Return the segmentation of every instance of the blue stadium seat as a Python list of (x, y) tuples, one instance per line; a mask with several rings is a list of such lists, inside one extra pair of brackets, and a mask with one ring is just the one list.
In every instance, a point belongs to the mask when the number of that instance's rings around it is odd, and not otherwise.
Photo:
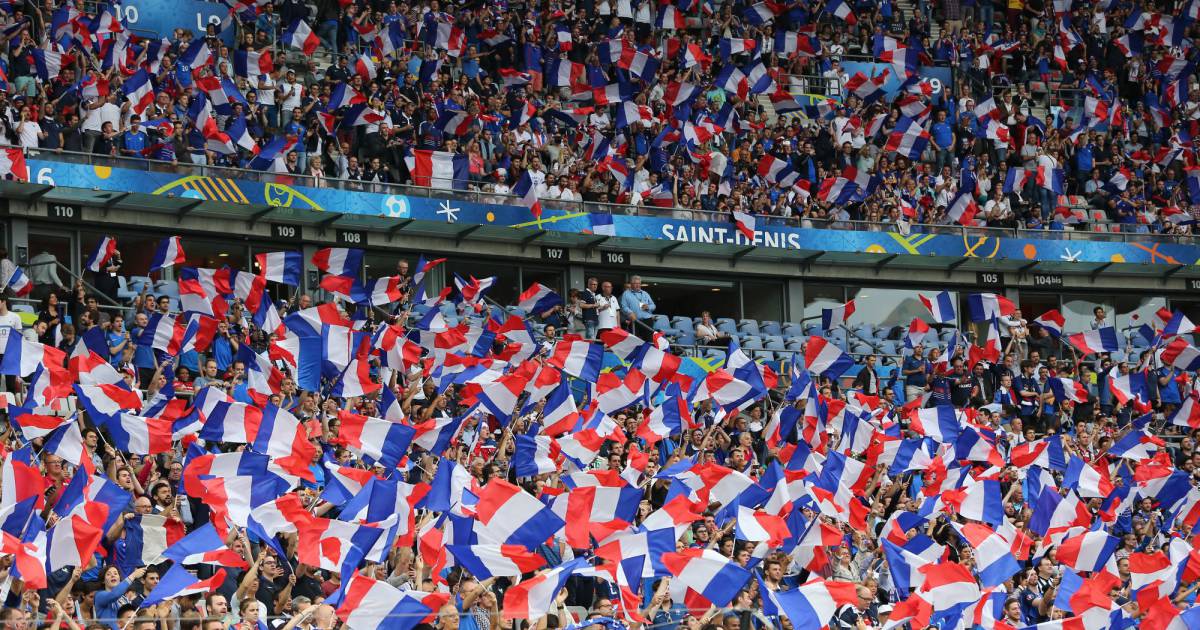
[(798, 352), (803, 350), (803, 346), (805, 342), (805, 338), (790, 338), (786, 343), (786, 349)]
[(861, 339), (874, 339), (875, 328), (870, 324), (863, 324), (853, 329), (854, 335)]
[(675, 316), (671, 318), (671, 325), (674, 330), (682, 332), (694, 332), (694, 325), (691, 317), (683, 316)]
[(792, 337), (792, 338), (805, 336), (804, 328), (799, 324), (791, 322), (783, 324), (782, 333), (785, 337)]
[(893, 340), (884, 340), (879, 342), (880, 352), (884, 354), (898, 354), (900, 343)]
[(819, 336), (824, 334), (824, 331), (819, 323), (808, 323), (804, 325), (804, 334), (807, 336)]
[(683, 345), (696, 345), (697, 340), (693, 332), (688, 331), (686, 332), (680, 332), (680, 334), (676, 336), (675, 343)]
[(754, 335), (748, 335), (743, 338), (740, 344), (743, 349), (763, 349), (763, 342), (761, 337)]
[(779, 322), (765, 320), (760, 323), (760, 329), (763, 335), (773, 335), (777, 336), (782, 335), (782, 328)]
[(707, 359), (724, 359), (726, 356), (726, 351), (716, 348), (706, 348), (702, 350), (702, 355)]
[(889, 339), (892, 335), (893, 329), (896, 327), (888, 326), (882, 326), (875, 330), (875, 335), (874, 337), (876, 341), (883, 341)]
[(132, 289), (128, 280), (122, 276), (117, 276), (118, 284), (117, 297), (118, 297), (124, 300), (131, 300), (138, 296), (138, 292)]
[(768, 350), (761, 350), (753, 352), (753, 358), (758, 359), (764, 361), (775, 361), (775, 355), (772, 351)]
[(957, 328), (952, 327), (948, 327), (942, 329), (939, 334), (939, 337), (942, 342), (948, 342), (953, 336), (957, 332)]
[(652, 320), (652, 328), (656, 331), (666, 333), (672, 332), (670, 322), (666, 316), (656, 316)]
[(781, 336), (773, 335), (768, 335), (766, 338), (764, 348), (771, 350), (782, 350), (786, 348), (784, 340)]
[(747, 334), (752, 334), (756, 335), (761, 334), (757, 320), (751, 319), (742, 319), (738, 325), (738, 331)]
[(1118, 363), (1126, 361), (1128, 357), (1126, 352), (1122, 351), (1112, 352), (1110, 356), (1114, 362), (1114, 363)]
[(731, 318), (719, 318), (717, 321), (717, 327), (719, 331), (734, 336), (738, 335), (739, 332), (735, 323)]
[(869, 345), (860, 341), (851, 341), (850, 345), (851, 347), (851, 352), (858, 354), (869, 354), (874, 352), (874, 349)]
[(520, 317), (524, 317), (528, 315), (525, 310), (517, 306), (510, 306), (506, 308), (507, 313)]

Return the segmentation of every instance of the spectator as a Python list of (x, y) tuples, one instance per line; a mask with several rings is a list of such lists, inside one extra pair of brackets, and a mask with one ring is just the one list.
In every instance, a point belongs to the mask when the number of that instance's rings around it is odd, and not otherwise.
[(629, 286), (622, 294), (620, 300), (620, 306), (623, 317), (632, 331), (635, 327), (636, 323), (640, 321), (645, 325), (650, 325), (642, 320), (648, 320), (652, 315), (655, 309), (655, 303), (648, 293), (641, 288), (642, 281), (640, 276), (635, 275), (630, 278)]

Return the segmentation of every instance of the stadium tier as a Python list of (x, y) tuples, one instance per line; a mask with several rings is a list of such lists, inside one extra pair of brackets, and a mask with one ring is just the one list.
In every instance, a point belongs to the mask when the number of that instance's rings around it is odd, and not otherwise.
[(0, 0), (0, 621), (7, 630), (447, 630), (1171, 629), (1200, 627), (1200, 349), (1200, 244), (1192, 232), (1200, 197), (1195, 37), (1200, 1), (928, 0), (581, 0), (470, 2), (128, 0), (124, 3)]

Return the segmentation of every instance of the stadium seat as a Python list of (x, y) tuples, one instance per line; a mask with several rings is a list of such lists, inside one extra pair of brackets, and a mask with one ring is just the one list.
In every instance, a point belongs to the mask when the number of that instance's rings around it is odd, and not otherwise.
[(34, 313), (36, 312), (33, 306), (29, 304), (25, 304), (13, 303), (11, 306), (11, 311), (19, 313)]
[(782, 334), (786, 337), (793, 338), (806, 336), (803, 327), (799, 324), (791, 322), (786, 322), (782, 328)]
[(799, 352), (803, 351), (803, 346), (806, 339), (798, 338), (792, 338), (787, 341), (785, 345), (786, 349), (792, 351)]
[(739, 332), (735, 323), (731, 318), (719, 318), (717, 321), (717, 327), (720, 332), (723, 332), (732, 336), (737, 336)]
[(775, 321), (762, 321), (760, 324), (760, 329), (763, 335), (773, 335), (777, 336), (782, 335), (782, 328), (779, 322)]
[(132, 291), (129, 287), (129, 283), (126, 278), (122, 276), (118, 276), (118, 286), (117, 297), (126, 300), (132, 300), (139, 294), (135, 291)]
[(528, 315), (525, 310), (519, 307), (515, 306), (511, 306), (506, 309), (509, 314), (517, 316), (522, 318)]
[(656, 330), (669, 330), (671, 327), (670, 319), (667, 315), (656, 314), (652, 315), (650, 325)]
[(672, 329), (681, 332), (694, 332), (694, 324), (692, 318), (685, 316), (675, 316), (671, 318), (671, 323)]
[(861, 339), (868, 340), (874, 340), (875, 328), (869, 324), (864, 324), (853, 329), (854, 335)]
[(726, 351), (716, 348), (709, 347), (702, 350), (702, 356), (708, 359), (724, 359), (726, 356)]
[(752, 334), (757, 335), (761, 333), (757, 320), (749, 319), (742, 319), (738, 325), (738, 331), (747, 334)]
[(898, 354), (898, 348), (900, 343), (894, 340), (884, 340), (879, 342), (879, 352), (883, 354), (891, 354), (893, 355)]
[(809, 323), (804, 325), (804, 336), (820, 336), (824, 332), (818, 323)]
[(761, 337), (754, 335), (748, 335), (743, 338), (740, 344), (743, 349), (763, 349), (763, 342)]
[(863, 342), (851, 342), (850, 344), (852, 353), (863, 355), (874, 353), (875, 351), (873, 347)]
[(765, 348), (769, 350), (782, 350), (786, 349), (786, 345), (782, 337), (778, 336), (768, 336), (764, 345)]
[(696, 345), (697, 340), (693, 332), (690, 331), (682, 332), (675, 337), (675, 343), (682, 345)]
[(768, 350), (758, 350), (753, 353), (753, 358), (764, 361), (775, 361), (775, 355), (772, 351)]

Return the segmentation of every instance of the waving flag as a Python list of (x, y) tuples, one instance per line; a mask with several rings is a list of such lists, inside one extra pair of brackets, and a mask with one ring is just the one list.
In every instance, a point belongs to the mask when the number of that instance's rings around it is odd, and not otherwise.
[(850, 316), (854, 314), (855, 310), (854, 300), (850, 300), (844, 304), (831, 308), (823, 308), (821, 312), (822, 324), (822, 329), (828, 331), (846, 324)]
[(173, 236), (167, 238), (160, 242), (151, 263), (149, 274), (167, 267), (185, 264), (186, 256), (182, 247), (181, 238), (177, 236)]
[(494, 479), (483, 488), (476, 511), (479, 521), (487, 532), (502, 544), (519, 545), (533, 551), (564, 526), (565, 522), (539, 501), (520, 488), (502, 480)]
[(815, 374), (832, 378), (837, 378), (855, 364), (852, 359), (830, 341), (819, 337), (811, 336), (805, 346), (805, 362), (809, 371)]
[(526, 619), (534, 624), (547, 614), (553, 606), (558, 593), (563, 588), (570, 577), (587, 566), (587, 561), (582, 558), (576, 558), (537, 576), (524, 580), (512, 586), (505, 592), (503, 604), (501, 608), (503, 619)]
[(110, 260), (115, 253), (117, 248), (117, 242), (115, 238), (105, 235), (98, 243), (96, 248), (91, 255), (85, 267), (94, 273), (99, 273), (100, 269)]
[(1110, 326), (1068, 336), (1068, 341), (1085, 355), (1103, 352), (1117, 352), (1120, 348), (1120, 340), (1115, 328)]
[(971, 320), (975, 322), (988, 321), (992, 319), (1012, 314), (1016, 309), (1015, 304), (1003, 296), (989, 293), (974, 293), (968, 295), (968, 305), (971, 315)]
[(320, 40), (303, 19), (298, 19), (285, 29), (282, 39), (284, 44), (292, 48), (301, 50), (305, 56), (311, 57), (320, 44)]
[(317, 251), (312, 258), (312, 264), (320, 271), (335, 275), (355, 277), (360, 273), (364, 251), (359, 249), (345, 248), (324, 248)]
[(1061, 337), (1065, 320), (1060, 312), (1055, 309), (1046, 312), (1033, 321), (1047, 330), (1052, 337), (1057, 338)]
[(22, 149), (12, 148), (7, 148), (0, 151), (0, 179), (9, 179), (19, 181), (29, 181), (29, 173), (24, 154)]
[(177, 563), (172, 565), (160, 579), (158, 583), (141, 603), (146, 606), (152, 606), (167, 600), (186, 595), (211, 592), (218, 588), (225, 582), (225, 570), (217, 569), (213, 576), (202, 580), (184, 569), (182, 565)]
[(713, 550), (707, 549), (686, 549), (681, 552), (663, 554), (662, 563), (678, 583), (700, 595), (705, 601), (719, 607), (728, 605), (750, 578), (751, 574), (745, 569)]
[(957, 317), (956, 311), (952, 295), (947, 291), (943, 291), (935, 295), (931, 300), (922, 294), (918, 295), (919, 301), (930, 311), (934, 322), (941, 323), (948, 323), (956, 321)]
[(336, 614), (350, 628), (374, 628), (387, 627), (393, 630), (410, 630), (416, 626), (434, 619), (439, 609), (452, 599), (450, 593), (428, 593), (412, 590), (401, 591), (385, 582), (372, 579), (353, 570), (344, 584), (340, 600), (336, 598), (327, 602), (337, 606)]

